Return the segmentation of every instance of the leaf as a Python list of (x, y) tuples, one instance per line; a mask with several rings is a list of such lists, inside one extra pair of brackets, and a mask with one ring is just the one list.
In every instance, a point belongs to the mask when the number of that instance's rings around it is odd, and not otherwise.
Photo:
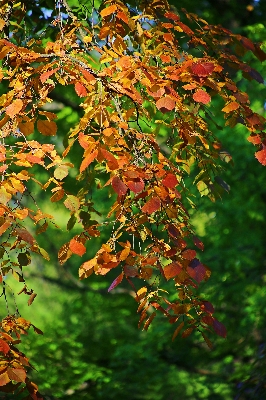
[(255, 153), (255, 156), (259, 162), (263, 165), (266, 165), (266, 147), (263, 148), (263, 149)]
[(57, 126), (55, 122), (54, 121), (44, 120), (39, 119), (37, 122), (37, 128), (41, 134), (45, 135), (46, 136), (52, 136), (56, 135), (57, 130)]
[(214, 348), (213, 347), (213, 345), (209, 338), (208, 338), (204, 332), (201, 332), (202, 336), (203, 336), (204, 340), (210, 349)]
[(66, 200), (64, 202), (65, 207), (69, 209), (71, 211), (78, 211), (80, 206), (80, 202), (78, 198), (76, 196), (72, 195), (68, 195)]
[(225, 326), (220, 322), (218, 320), (214, 319), (213, 322), (213, 327), (215, 332), (220, 336), (224, 338), (226, 338), (227, 334)]
[(208, 104), (211, 100), (211, 98), (209, 94), (205, 91), (201, 89), (198, 89), (193, 95), (194, 102), (195, 101), (204, 104)]
[(140, 178), (133, 181), (127, 181), (126, 183), (129, 189), (135, 193), (135, 194), (140, 192), (143, 191), (144, 187), (145, 187), (145, 183), (144, 183), (143, 179)]
[(190, 327), (186, 329), (182, 334), (182, 338), (187, 338), (192, 333), (194, 329), (193, 327)]
[(171, 173), (168, 173), (164, 178), (162, 181), (162, 184), (167, 187), (170, 188), (175, 188), (175, 187), (178, 183), (177, 179), (175, 175)]
[(12, 225), (11, 221), (5, 221), (0, 227), (0, 236)]
[(19, 123), (18, 126), (19, 130), (26, 136), (27, 136), (33, 133), (34, 131), (34, 121), (30, 121), (23, 123)]
[(20, 265), (20, 267), (29, 265), (31, 263), (31, 259), (30, 254), (29, 252), (22, 252), (24, 253), (19, 253), (17, 257), (19, 265)]
[(228, 113), (233, 111), (239, 108), (240, 107), (239, 103), (232, 101), (234, 102), (231, 102), (225, 106), (222, 110), (223, 112)]
[(17, 236), (19, 236), (21, 239), (30, 244), (33, 245), (33, 244), (35, 240), (31, 234), (24, 228), (16, 228), (16, 232)]
[(40, 79), (42, 83), (43, 83), (49, 78), (56, 72), (59, 70), (59, 67), (56, 68), (52, 70), (47, 71), (40, 75)]
[(156, 102), (156, 106), (162, 113), (166, 113), (173, 110), (175, 107), (176, 102), (171, 97), (166, 95), (167, 96), (162, 97)]
[(66, 192), (62, 189), (61, 189), (57, 191), (51, 196), (51, 199), (50, 197), (51, 202), (56, 202), (60, 200), (64, 197), (65, 193)]
[(143, 330), (147, 330), (149, 327), (151, 323), (155, 317), (156, 316), (156, 312), (153, 312), (146, 321), (144, 325)]
[(179, 333), (182, 329), (184, 326), (184, 322), (183, 320), (177, 328), (176, 328), (172, 337), (172, 341), (174, 341), (174, 340)]
[(75, 254), (80, 255), (78, 256), (83, 256), (86, 252), (86, 248), (83, 243), (79, 242), (74, 239), (71, 239), (69, 245), (70, 250)]
[(172, 12), (166, 12), (164, 15), (165, 17), (174, 21), (179, 21), (180, 19), (180, 17), (176, 14)]
[(159, 198), (157, 197), (153, 197), (147, 201), (145, 205), (141, 208), (144, 213), (151, 214), (158, 210), (161, 206), (161, 202)]
[(26, 371), (22, 368), (8, 368), (7, 371), (8, 377), (9, 375), (10, 380), (18, 382), (25, 382), (26, 378)]
[(120, 284), (123, 279), (124, 275), (123, 271), (112, 283), (108, 289), (108, 293), (109, 292), (114, 289), (114, 288)]
[(64, 165), (60, 165), (59, 167), (55, 169), (54, 173), (54, 177), (59, 180), (63, 180), (68, 174), (69, 170), (68, 172), (68, 166)]
[(212, 74), (213, 69), (214, 71), (215, 65), (211, 62), (199, 62), (197, 63), (196, 63), (191, 66), (191, 70), (194, 75), (200, 76), (204, 76), (204, 77)]
[(188, 260), (193, 260), (196, 256), (196, 251), (191, 249), (186, 249), (188, 250), (185, 250), (181, 253), (183, 258), (184, 258)]
[(76, 82), (75, 85), (75, 90), (77, 94), (80, 97), (84, 97), (88, 95), (86, 94), (88, 94), (86, 89), (80, 82)]
[(0, 189), (0, 203), (5, 205), (11, 200), (12, 196), (9, 192), (7, 192), (6, 188), (3, 186), (1, 186)]
[(1, 352), (5, 355), (9, 352), (10, 348), (9, 344), (5, 341), (1, 339), (0, 340), (0, 352)]
[(100, 12), (101, 17), (104, 18), (107, 16), (108, 16), (113, 13), (117, 10), (117, 6), (115, 4), (113, 5), (112, 5), (104, 9)]
[(177, 276), (182, 270), (182, 266), (177, 261), (175, 262), (174, 262), (165, 266), (163, 270), (165, 278), (168, 280)]
[(202, 241), (196, 236), (193, 236), (193, 241), (196, 246), (201, 250), (203, 251), (204, 249), (204, 245)]
[(117, 177), (119, 176), (115, 176), (112, 181), (112, 185), (114, 190), (118, 195), (118, 196), (122, 196), (125, 195), (128, 190), (127, 186)]
[(0, 386), (4, 386), (8, 384), (9, 381), (10, 383), (10, 379), (7, 372), (4, 372), (4, 373), (0, 375)]
[(21, 110), (23, 106), (23, 101), (20, 99), (15, 99), (14, 102), (9, 105), (6, 109), (6, 113), (10, 118), (14, 118)]
[(83, 172), (91, 163), (96, 158), (98, 154), (98, 150), (96, 148), (94, 151), (86, 156), (82, 162), (80, 168), (80, 172)]
[(32, 293), (30, 296), (29, 300), (28, 301), (28, 306), (30, 306), (33, 302), (37, 295), (37, 293)]

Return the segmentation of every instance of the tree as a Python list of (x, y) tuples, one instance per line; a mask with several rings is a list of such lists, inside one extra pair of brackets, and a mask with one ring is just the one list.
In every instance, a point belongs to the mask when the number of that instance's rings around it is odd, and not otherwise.
[[(214, 332), (223, 337), (227, 336), (224, 325), (215, 318), (213, 304), (198, 295), (198, 285), (210, 278), (210, 269), (199, 260), (194, 247), (203, 250), (204, 245), (194, 232), (186, 205), (196, 208), (194, 188), (213, 201), (230, 188), (220, 175), (231, 158), (213, 132), (224, 128), (215, 122), (222, 113), (226, 124), (233, 130), (238, 123), (246, 126), (250, 134), (248, 140), (257, 146), (256, 157), (262, 165), (266, 165), (265, 118), (252, 111), (247, 94), (239, 89), (234, 81), (235, 73), (241, 71), (243, 78), (263, 83), (263, 76), (240, 58), (250, 51), (261, 62), (266, 56), (259, 45), (224, 28), (210, 25), (204, 20), (185, 11), (173, 12), (166, 1), (141, 2), (130, 7), (117, 0), (92, 5), (89, 18), (86, 7), (71, 1), (63, 1), (50, 18), (48, 12), (30, 5), (4, 1), (2, 6), (1, 73), (3, 92), (1, 99), (2, 110), (1, 181), (0, 195), (1, 207), (1, 272), (4, 298), (11, 274), (23, 284), (20, 293), (27, 294), (30, 306), (37, 295), (27, 284), (25, 271), (35, 255), (50, 260), (41, 238), (57, 222), (56, 217), (39, 207), (38, 197), (46, 196), (54, 207), (59, 204), (67, 210), (69, 217), (65, 227), (69, 231), (79, 230), (59, 248), (58, 257), (60, 264), (64, 264), (74, 255), (84, 257), (78, 273), (81, 280), (95, 274), (112, 276), (108, 292), (124, 284), (138, 302), (139, 326), (146, 330), (159, 312), (174, 326), (173, 339), (180, 333), (184, 339), (194, 332), (199, 332), (209, 347), (213, 345), (206, 333)], [(3, 319), (1, 335), (2, 363), (0, 381), (4, 389), (11, 392), (26, 388), (32, 398), (41, 398), (37, 386), (28, 379), (26, 372), (30, 365), (26, 356), (15, 347), (30, 326), (40, 335), (40, 330), (21, 316), (17, 310)], [(56, 125), (57, 113), (52, 104), (61, 99), (66, 106), (70, 101), (66, 94), (72, 91), (77, 95), (74, 107), (80, 120), (66, 132)], [(43, 26), (32, 26), (32, 17), (41, 12)], [(186, 185), (188, 173), (193, 177), (190, 187)], [(87, 255), (91, 248), (98, 248), (90, 259)], [(158, 126), (154, 131), (153, 122)]]

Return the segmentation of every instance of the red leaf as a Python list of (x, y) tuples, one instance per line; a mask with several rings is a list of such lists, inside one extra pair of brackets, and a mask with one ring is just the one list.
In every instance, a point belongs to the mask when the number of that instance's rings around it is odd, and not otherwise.
[(128, 189), (128, 187), (116, 176), (115, 176), (112, 181), (112, 186), (115, 191), (118, 195), (119, 196), (125, 195)]
[(122, 272), (112, 283), (108, 289), (108, 293), (109, 292), (114, 289), (114, 288), (120, 284), (123, 279), (124, 273)]
[(69, 245), (70, 250), (75, 254), (80, 255), (78, 256), (83, 256), (85, 253), (86, 252), (86, 248), (83, 243), (79, 242), (74, 239), (71, 239)]
[(178, 183), (177, 179), (175, 175), (171, 173), (168, 173), (162, 181), (162, 184), (167, 187), (170, 188), (174, 188)]
[(224, 338), (227, 336), (226, 328), (225, 327), (222, 323), (215, 319), (213, 321), (213, 327), (215, 332), (220, 336)]
[(135, 193), (139, 193), (140, 192), (144, 189), (145, 185), (143, 180), (141, 178), (138, 180), (132, 181), (128, 181), (127, 184), (128, 188)]
[(166, 12), (165, 15), (166, 18), (176, 21), (179, 21), (180, 17), (179, 19), (179, 16), (172, 12)]
[(168, 228), (168, 231), (171, 237), (172, 236), (174, 238), (178, 238), (180, 235), (180, 231), (174, 226), (176, 225), (170, 224), (169, 223), (167, 230)]
[(5, 355), (9, 352), (10, 348), (7, 342), (3, 341), (5, 340), (0, 339), (0, 352), (4, 353)]
[(161, 205), (160, 199), (158, 197), (154, 197), (149, 200), (148, 201), (142, 208), (142, 210), (144, 213), (151, 214), (159, 209)]
[(204, 245), (203, 243), (198, 237), (194, 236), (193, 237), (193, 241), (196, 246), (201, 250), (203, 251), (204, 249)]
[(213, 63), (209, 62), (204, 62), (202, 63), (196, 63), (192, 65), (191, 69), (193, 74), (201, 77), (205, 77), (212, 74), (213, 70), (214, 70), (215, 66)]
[(208, 104), (211, 100), (211, 98), (209, 94), (205, 91), (201, 89), (200, 89), (194, 93), (193, 96), (194, 101), (199, 102), (203, 104)]
[(76, 82), (75, 86), (75, 90), (77, 94), (79, 97), (83, 97), (87, 96), (87, 91), (85, 87), (79, 82)]
[(255, 153), (255, 156), (259, 162), (263, 165), (266, 165), (266, 147), (261, 150)]
[(158, 101), (157, 99), (156, 105), (159, 110), (163, 113), (166, 113), (173, 110), (175, 107), (175, 103), (176, 103), (171, 97), (166, 95), (167, 96), (161, 97)]

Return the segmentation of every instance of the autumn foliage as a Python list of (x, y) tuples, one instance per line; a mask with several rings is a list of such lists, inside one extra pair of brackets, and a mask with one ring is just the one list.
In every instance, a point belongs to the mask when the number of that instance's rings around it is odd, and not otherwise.
[[(74, 226), (79, 226), (79, 233), (71, 237), (58, 251), (59, 264), (65, 264), (72, 255), (85, 256), (89, 244), (111, 226), (111, 236), (96, 250), (93, 259), (86, 259), (79, 267), (79, 279), (85, 279), (93, 274), (105, 275), (114, 269), (118, 275), (108, 288), (109, 292), (122, 283), (134, 292), (139, 318), (139, 326), (146, 330), (158, 313), (173, 325), (173, 339), (180, 333), (184, 339), (196, 330), (211, 348), (209, 333), (214, 332), (223, 337), (227, 336), (224, 325), (215, 318), (213, 305), (198, 295), (199, 284), (210, 277), (211, 271), (196, 255), (205, 248), (194, 232), (186, 206), (197, 207), (190, 187), (185, 187), (184, 180), (191, 170), (196, 171), (194, 182), (201, 196), (207, 196), (214, 202), (228, 186), (220, 176), (223, 166), (232, 159), (215, 135), (218, 129), (214, 115), (223, 113), (226, 125), (233, 129), (239, 123), (246, 126), (250, 134), (248, 140), (256, 146), (255, 156), (261, 164), (266, 165), (265, 119), (252, 111), (247, 93), (241, 92), (234, 81), (234, 73), (240, 70), (244, 78), (263, 83), (261, 75), (241, 59), (244, 54), (251, 51), (260, 62), (266, 60), (266, 55), (257, 44), (220, 26), (211, 26), (205, 21), (183, 9), (179, 14), (171, 11), (165, 0), (141, 1), (137, 9), (129, 8), (120, 0), (107, 0), (100, 6), (95, 23), (79, 21), (64, 1), (65, 9), (58, 10), (58, 19), (54, 21), (55, 39), (47, 43), (36, 37), (22, 38), (18, 25), (27, 13), (27, 4), (11, 2), (14, 6), (8, 17), (15, 22), (11, 26), (4, 16), (10, 3), (4, 2), (0, 24), (2, 31), (0, 49), (2, 90), (1, 94), (0, 190), (1, 280), (5, 294), (5, 277), (13, 274), (23, 285), (21, 292), (27, 295), (29, 306), (37, 294), (28, 287), (23, 272), (30, 264), (34, 254), (49, 260), (49, 253), (38, 244), (38, 237), (56, 222), (55, 216), (45, 213), (31, 194), (31, 188), (38, 185), (51, 203), (61, 204), (70, 216), (65, 228), (70, 232)], [(26, 357), (15, 347), (31, 325), (37, 334), (42, 332), (17, 314), (3, 318), (0, 336), (0, 386), (11, 392), (20, 386), (29, 392), (29, 398), (40, 398), (37, 387), (26, 376), (30, 364)], [(57, 135), (56, 113), (45, 107), (53, 101), (49, 96), (60, 85), (62, 92), (69, 84), (74, 89), (83, 114), (78, 123), (70, 132), (64, 132), (64, 147), (55, 139)], [(114, 203), (104, 216), (99, 216), (93, 195), (99, 191), (106, 193), (107, 187)], [(66, 184), (71, 174), (80, 183), (79, 190)], [(160, 129), (166, 132), (167, 140), (162, 147), (160, 139)], [(221, 109), (213, 108), (214, 99), (220, 99)], [(82, 156), (77, 166), (75, 155), (81, 148)], [(157, 130), (151, 129), (151, 121), (156, 122)], [(6, 35), (6, 28), (12, 29), (12, 34)]]

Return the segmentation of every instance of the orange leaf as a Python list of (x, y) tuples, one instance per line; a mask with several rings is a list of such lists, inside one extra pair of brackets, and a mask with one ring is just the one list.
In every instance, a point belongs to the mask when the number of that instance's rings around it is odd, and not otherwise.
[(265, 148), (255, 153), (255, 156), (259, 162), (263, 165), (266, 165), (266, 146)]
[(40, 79), (43, 84), (50, 76), (51, 76), (60, 69), (58, 68), (60, 67), (56, 68), (52, 70), (50, 70), (40, 75)]
[(71, 251), (75, 254), (80, 255), (78, 256), (83, 256), (85, 254), (86, 250), (86, 248), (83, 243), (79, 242), (74, 239), (71, 239), (70, 242), (69, 247)]
[(123, 271), (112, 283), (108, 289), (108, 293), (109, 292), (115, 288), (116, 286), (120, 284), (123, 279), (124, 273), (123, 275)]
[(0, 237), (11, 225), (11, 221), (5, 221), (0, 227)]
[(168, 280), (172, 278), (177, 276), (182, 270), (182, 269), (181, 265), (177, 262), (173, 262), (173, 263), (166, 265), (163, 270), (164, 272), (165, 278)]
[(91, 153), (86, 156), (82, 162), (80, 168), (80, 172), (83, 172), (91, 163), (96, 158), (98, 154), (98, 150), (97, 149), (95, 150)]
[(102, 156), (103, 156), (107, 163), (108, 168), (111, 170), (115, 170), (119, 168), (119, 166), (117, 160), (114, 156), (113, 154), (108, 151), (104, 149), (101, 149)]
[(162, 113), (166, 113), (173, 110), (175, 107), (176, 102), (171, 97), (166, 95), (167, 96), (162, 97), (156, 102), (156, 106)]
[(182, 257), (188, 260), (193, 260), (196, 256), (196, 251), (194, 250), (188, 249), (182, 252)]
[(180, 19), (178, 15), (172, 12), (166, 12), (165, 15), (166, 18), (176, 21), (180, 21), (178, 20)]
[(27, 136), (33, 133), (34, 131), (34, 123), (33, 121), (29, 121), (24, 123), (19, 123), (18, 126), (20, 131), (26, 136)]
[(194, 93), (193, 96), (194, 101), (199, 102), (203, 104), (208, 104), (211, 100), (211, 98), (209, 94), (205, 91), (201, 89), (200, 89)]
[(20, 112), (23, 106), (23, 101), (20, 99), (15, 99), (14, 102), (9, 105), (6, 109), (6, 114), (11, 117), (9, 118), (14, 118), (14, 116)]
[(112, 181), (112, 186), (115, 191), (118, 195), (119, 196), (125, 195), (128, 189), (128, 187), (116, 176), (115, 176)]
[(116, 5), (112, 5), (104, 9), (100, 12), (101, 17), (103, 18), (113, 13), (117, 10), (117, 6)]
[(79, 97), (83, 97), (87, 96), (87, 91), (85, 87), (79, 82), (76, 82), (75, 86), (75, 90), (77, 94)]
[(39, 131), (41, 133), (46, 136), (52, 136), (56, 135), (57, 130), (57, 126), (55, 122), (54, 121), (42, 120), (39, 119), (37, 122), (37, 128)]
[(10, 383), (10, 379), (7, 373), (8, 372), (4, 372), (4, 373), (0, 375), (0, 386), (4, 386), (8, 384), (9, 381)]
[(149, 199), (146, 204), (142, 207), (142, 210), (144, 213), (151, 214), (159, 209), (161, 205), (160, 199), (158, 197), (154, 197), (150, 199)]
[(187, 337), (193, 332), (194, 328), (192, 327), (190, 327), (186, 329), (182, 334), (182, 338), (186, 338)]
[(239, 103), (235, 102), (232, 102), (228, 104), (222, 109), (223, 112), (228, 113), (235, 110), (239, 108)]

